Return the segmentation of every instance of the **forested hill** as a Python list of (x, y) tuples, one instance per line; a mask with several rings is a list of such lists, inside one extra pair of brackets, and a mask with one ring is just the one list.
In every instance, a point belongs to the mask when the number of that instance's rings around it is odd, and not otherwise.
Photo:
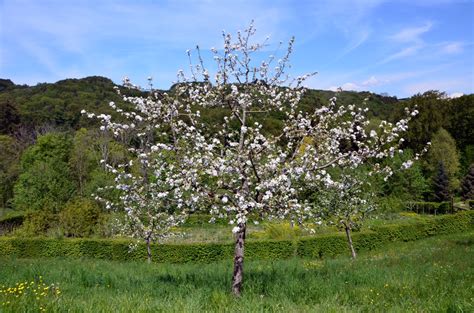
[[(84, 109), (91, 112), (111, 113), (108, 103), (113, 101), (119, 104), (123, 101), (114, 89), (116, 85), (108, 77), (92, 76), (80, 79), (67, 79), (52, 83), (40, 83), (35, 86), (15, 85), (10, 79), (0, 79), (0, 135), (10, 135), (19, 131), (39, 131), (37, 129), (63, 131), (77, 130), (83, 127), (90, 127), (91, 120), (80, 116), (80, 111)], [(430, 140), (431, 135), (440, 127), (447, 129), (458, 143), (458, 147), (462, 150), (468, 145), (474, 144), (474, 112), (474, 95), (465, 96), (455, 99), (447, 99), (441, 92), (429, 92), (406, 99), (399, 100), (395, 97), (383, 96), (368, 92), (343, 91), (337, 93), (338, 103), (344, 105), (352, 104), (361, 105), (369, 108), (369, 116), (375, 122), (380, 119), (392, 120), (401, 116), (404, 107), (417, 105), (421, 113), (412, 129), (414, 133), (410, 134), (409, 141), (416, 148)], [(336, 93), (332, 91), (318, 90), (309, 90), (302, 101), (302, 109), (311, 110), (323, 104), (327, 104), (330, 98), (334, 97)], [(212, 123), (220, 116), (219, 112), (204, 109), (204, 118)], [(279, 119), (277, 114), (269, 119)], [(133, 92), (128, 89), (127, 93)]]
[[(65, 79), (52, 84), (42, 83), (35, 86), (16, 85), (10, 80), (0, 78), (0, 130), (1, 134), (7, 134), (19, 126), (25, 127), (29, 129), (41, 127), (59, 128), (63, 130), (70, 129), (77, 129), (87, 125), (91, 121), (81, 117), (80, 110), (85, 109), (92, 112), (109, 112), (108, 104), (111, 100), (120, 104), (121, 100), (114, 90), (115, 85), (109, 78), (94, 76), (81, 79)], [(349, 92), (345, 91), (338, 94), (340, 104), (361, 104), (365, 98), (369, 98), (367, 104), (372, 115), (388, 118), (399, 102), (395, 97), (385, 97), (367, 92)], [(310, 90), (304, 100), (304, 106), (309, 109), (326, 102), (336, 94), (332, 91)]]

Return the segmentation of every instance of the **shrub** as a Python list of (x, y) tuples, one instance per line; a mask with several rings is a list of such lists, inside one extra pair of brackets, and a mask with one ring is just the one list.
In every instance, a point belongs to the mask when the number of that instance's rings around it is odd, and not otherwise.
[(65, 236), (70, 237), (87, 237), (93, 234), (99, 221), (101, 211), (96, 203), (88, 199), (78, 198), (67, 203), (66, 206), (59, 215), (59, 224)]
[(300, 236), (302, 232), (298, 226), (292, 226), (287, 222), (282, 223), (268, 223), (264, 225), (264, 231), (259, 231), (252, 233), (252, 237), (256, 239), (282, 240), (293, 240)]
[(43, 235), (51, 228), (57, 225), (57, 215), (54, 214), (47, 210), (43, 211), (35, 211), (26, 213), (22, 226), (16, 229), (12, 234), (19, 236), (36, 236)]

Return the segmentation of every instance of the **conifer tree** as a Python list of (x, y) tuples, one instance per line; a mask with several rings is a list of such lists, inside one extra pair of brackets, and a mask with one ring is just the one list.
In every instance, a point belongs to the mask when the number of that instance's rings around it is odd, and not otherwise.
[(472, 199), (474, 199), (474, 164), (471, 164), (471, 165), (468, 172), (464, 178), (462, 182), (461, 189), (461, 195), (463, 200)]
[(449, 179), (443, 162), (439, 162), (437, 172), (433, 180), (433, 184), (434, 196), (435, 200), (439, 202), (448, 201), (450, 197)]

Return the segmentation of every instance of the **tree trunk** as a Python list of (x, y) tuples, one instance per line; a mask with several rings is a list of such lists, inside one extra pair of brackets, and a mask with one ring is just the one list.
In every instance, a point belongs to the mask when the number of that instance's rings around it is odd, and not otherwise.
[(351, 235), (351, 231), (349, 226), (347, 225), (345, 225), (345, 230), (348, 242), (349, 247), (351, 251), (352, 257), (354, 259), (356, 259), (357, 255), (355, 249), (354, 249), (352, 240)]
[(148, 259), (147, 258), (148, 263), (151, 263), (152, 261), (151, 246), (151, 242), (150, 238), (146, 238), (147, 251), (147, 255)]
[(232, 282), (232, 292), (235, 296), (239, 297), (241, 295), (243, 279), (243, 273), (244, 253), (244, 249), (246, 230), (246, 225), (242, 225), (237, 235), (235, 246), (234, 257), (234, 268)]

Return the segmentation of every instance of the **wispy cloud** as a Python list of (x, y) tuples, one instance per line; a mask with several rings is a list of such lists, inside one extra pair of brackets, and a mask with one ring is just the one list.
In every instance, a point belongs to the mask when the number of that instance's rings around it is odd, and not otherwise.
[(463, 52), (464, 50), (464, 43), (460, 42), (452, 42), (448, 43), (444, 43), (440, 45), (440, 52), (444, 54), (458, 54)]
[(431, 30), (433, 24), (432, 22), (428, 22), (421, 26), (405, 28), (394, 34), (389, 37), (389, 39), (397, 42), (406, 43), (421, 43), (422, 41), (421, 36)]
[(416, 45), (404, 48), (399, 51), (388, 56), (384, 59), (377, 64), (383, 64), (396, 60), (404, 58), (415, 55), (422, 47), (424, 45), (418, 44), (420, 45)]

